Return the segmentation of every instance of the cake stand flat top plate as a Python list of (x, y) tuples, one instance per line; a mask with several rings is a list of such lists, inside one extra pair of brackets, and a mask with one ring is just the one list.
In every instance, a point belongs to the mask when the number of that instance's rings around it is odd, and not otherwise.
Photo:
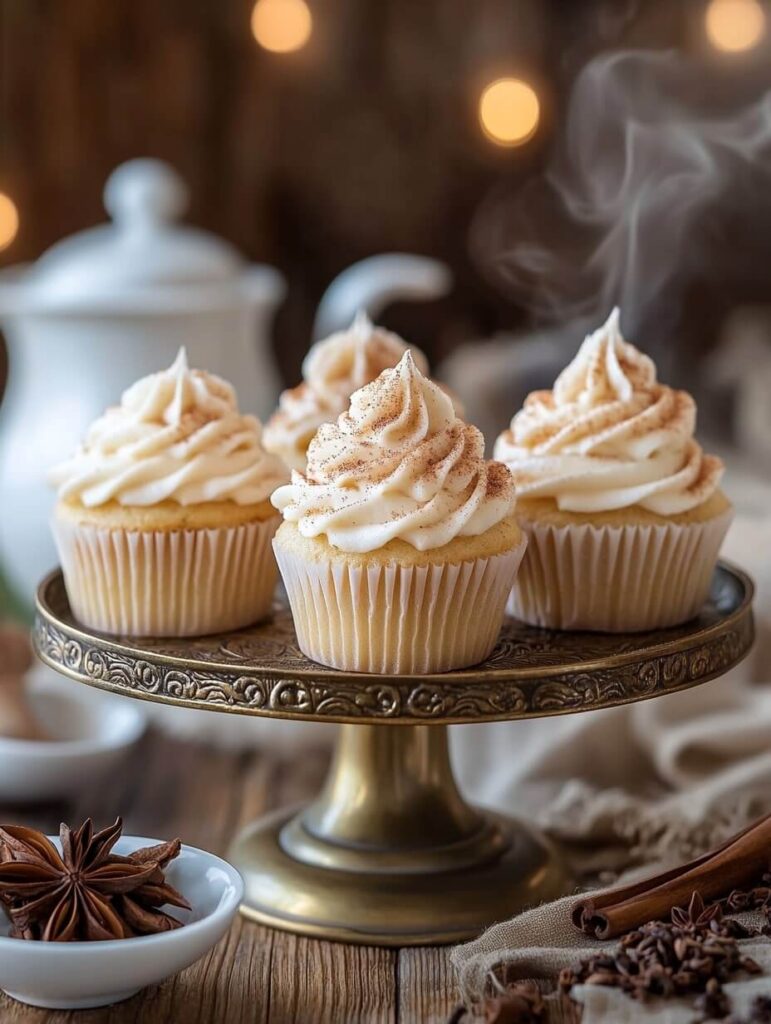
[(85, 629), (72, 616), (60, 571), (53, 572), (39, 586), (34, 641), (42, 661), (74, 679), (123, 694), (159, 702), (224, 712), (313, 720), (392, 724), (456, 723), (536, 717), (609, 707), (684, 689), (723, 674), (744, 657), (753, 642), (752, 582), (744, 572), (721, 562), (713, 575), (710, 598), (697, 618), (680, 627), (637, 634), (560, 632), (530, 627), (512, 618), (505, 619), (498, 643), (488, 661), (468, 669), (425, 676), (379, 676), (344, 672), (317, 665), (299, 652), (289, 609), (277, 602), (272, 621), (244, 630), (200, 638), (131, 638), (107, 636)]

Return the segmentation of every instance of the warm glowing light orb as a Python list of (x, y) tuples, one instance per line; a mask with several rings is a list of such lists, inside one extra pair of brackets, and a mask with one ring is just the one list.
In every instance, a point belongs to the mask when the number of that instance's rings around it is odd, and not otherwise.
[(540, 115), (540, 105), (537, 94), (532, 87), (525, 82), (514, 78), (502, 78), (491, 83), (483, 90), (479, 104), (479, 115), (480, 123), (486, 135), (498, 145), (517, 146), (527, 142), (534, 134), (538, 126)]
[(311, 12), (305, 0), (257, 0), (252, 12), (251, 23), (252, 33), (259, 44), (266, 49), (278, 53), (286, 53), (301, 49), (307, 42), (312, 32), (312, 17)]
[(19, 217), (16, 205), (11, 198), (0, 191), (0, 251), (6, 249), (13, 241), (17, 234), (19, 225)]
[(717, 49), (730, 52), (738, 52), (750, 49), (756, 45), (764, 35), (766, 24), (765, 12), (759, 0), (710, 0), (705, 12), (705, 24), (708, 37), (713, 46)]

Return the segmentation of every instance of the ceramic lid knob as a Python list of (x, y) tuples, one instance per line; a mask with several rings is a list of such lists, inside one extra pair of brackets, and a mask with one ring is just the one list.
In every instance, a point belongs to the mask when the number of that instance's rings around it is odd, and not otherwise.
[(187, 210), (189, 194), (184, 181), (169, 165), (159, 160), (148, 158), (130, 160), (121, 165), (110, 175), (104, 190), (104, 205), (113, 220), (121, 227), (146, 226), (170, 221), (181, 216)]

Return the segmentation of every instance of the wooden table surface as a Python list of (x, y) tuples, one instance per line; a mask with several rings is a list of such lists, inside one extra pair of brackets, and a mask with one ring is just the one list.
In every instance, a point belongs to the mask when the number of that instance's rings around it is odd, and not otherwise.
[[(446, 948), (388, 950), (311, 940), (256, 925), (238, 917), (228, 934), (208, 956), (179, 975), (116, 1006), (91, 1011), (55, 1012), (31, 1009), (0, 994), (0, 1024), (170, 1024), (244, 1024), (301, 1022), (305, 1024), (444, 1024), (459, 1001)], [(325, 750), (309, 750), (289, 760), (262, 752), (233, 753), (174, 738), (152, 730), (110, 781), (96, 780), (72, 803), (35, 807), (0, 807), (1, 822), (29, 824), (53, 833), (62, 819), (76, 825), (90, 814), (99, 828), (122, 815), (125, 833), (165, 839), (179, 835), (183, 841), (223, 856), (233, 835), (255, 817), (278, 806), (308, 799), (317, 791), (327, 763)], [(555, 1006), (550, 1021), (573, 1024), (577, 1018)]]

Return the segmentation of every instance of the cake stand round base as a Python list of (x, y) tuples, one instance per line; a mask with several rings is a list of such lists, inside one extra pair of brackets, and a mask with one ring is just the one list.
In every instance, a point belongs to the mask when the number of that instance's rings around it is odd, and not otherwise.
[(300, 934), (336, 941), (394, 947), (447, 944), (473, 938), (493, 922), (509, 917), (526, 907), (564, 895), (569, 881), (556, 853), (546, 839), (517, 820), (496, 818), (496, 823), (509, 841), (508, 849), (496, 860), (469, 868), (426, 874), (365, 873), (321, 867), (297, 861), (282, 845), (282, 833), (292, 819), (284, 810), (255, 823), (238, 837), (228, 855), (244, 877), (247, 892), (240, 913), (256, 922)]
[(229, 856), (245, 878), (246, 890), (243, 914), (262, 923), (321, 938), (386, 946), (399, 946), (450, 943), (472, 937), (488, 925), (533, 904), (563, 894), (569, 881), (549, 841), (521, 822), (475, 809), (464, 801), (453, 778), (447, 750), (447, 729), (440, 726), (414, 726), (406, 729), (381, 726), (343, 725), (327, 780), (317, 801), (297, 813), (283, 810), (250, 826), (234, 843)]

